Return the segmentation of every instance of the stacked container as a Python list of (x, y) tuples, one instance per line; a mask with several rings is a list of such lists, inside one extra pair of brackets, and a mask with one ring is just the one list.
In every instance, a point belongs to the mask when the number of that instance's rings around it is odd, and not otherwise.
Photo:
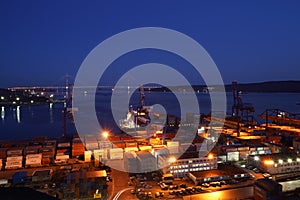
[(84, 155), (85, 147), (81, 140), (79, 139), (81, 138), (74, 138), (72, 142), (72, 157), (75, 158), (79, 156)]

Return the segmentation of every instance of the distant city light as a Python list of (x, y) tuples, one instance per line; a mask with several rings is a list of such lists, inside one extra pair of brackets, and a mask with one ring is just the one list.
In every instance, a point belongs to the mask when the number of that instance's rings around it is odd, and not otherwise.
[(1, 100), (4, 100), (4, 98), (5, 97), (1, 96)]
[(254, 156), (254, 160), (257, 161), (259, 161), (259, 157), (258, 156)]
[(283, 160), (279, 159), (278, 162), (279, 164), (283, 164)]
[(16, 100), (19, 101), (21, 99), (18, 97), (16, 97)]
[(289, 158), (287, 161), (289, 162), (287, 163), (291, 163), (292, 161), (293, 160)]

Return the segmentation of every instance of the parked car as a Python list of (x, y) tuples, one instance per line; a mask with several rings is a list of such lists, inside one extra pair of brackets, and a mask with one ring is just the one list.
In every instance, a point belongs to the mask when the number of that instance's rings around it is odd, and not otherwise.
[(211, 185), (207, 183), (202, 183), (202, 186), (207, 188)]
[(162, 183), (160, 184), (161, 190), (168, 190), (168, 185), (164, 184), (166, 183)]
[(259, 173), (261, 171), (259, 169), (255, 168), (252, 170), (256, 173)]
[(156, 198), (160, 197), (160, 193), (158, 192), (156, 192), (155, 195)]
[(177, 189), (178, 189), (178, 185), (170, 185), (169, 188), (170, 190)]
[(130, 194), (136, 194), (136, 192), (133, 188), (130, 192), (132, 193)]

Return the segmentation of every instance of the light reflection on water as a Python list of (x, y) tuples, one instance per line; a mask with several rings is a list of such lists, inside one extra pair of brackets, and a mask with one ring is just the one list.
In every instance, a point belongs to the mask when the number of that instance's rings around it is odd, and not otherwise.
[[(31, 138), (39, 136), (58, 137), (62, 135), (63, 114), (62, 116), (63, 103), (56, 104), (33, 105), (23, 106), (1, 106), (1, 115), (2, 123), (0, 123), (0, 139), (16, 139)], [(295, 105), (300, 101), (300, 94), (294, 93), (251, 93), (247, 94), (242, 94), (241, 96), (244, 103), (252, 102), (255, 109), (254, 118), (263, 124), (262, 119), (259, 119), (258, 115), (265, 111), (265, 109), (270, 109), (279, 108), (294, 113), (300, 113), (300, 106)], [(145, 101), (146, 105), (150, 105), (159, 103), (168, 107), (168, 112), (172, 114), (177, 114), (178, 110), (176, 103), (172, 103), (172, 99), (174, 96), (166, 92), (145, 92), (146, 97)], [(110, 110), (110, 97), (111, 93), (98, 93), (96, 96), (96, 108), (99, 121), (109, 127), (111, 122), (111, 115), (107, 114)], [(209, 94), (197, 93), (198, 100), (200, 105), (200, 112), (207, 114), (210, 112), (210, 101)], [(72, 134), (76, 132), (74, 125), (70, 123), (69, 115), (67, 118), (67, 134)], [(232, 93), (227, 93), (227, 112), (230, 113), (233, 100), (232, 99)], [(137, 106), (139, 98), (139, 94), (136, 94), (132, 99), (132, 104)], [(120, 117), (125, 117), (126, 113), (120, 112)], [(91, 93), (87, 92), (82, 94), (86, 96), (91, 95)], [(190, 108), (191, 113), (194, 108)], [(118, 110), (120, 108), (113, 108)]]

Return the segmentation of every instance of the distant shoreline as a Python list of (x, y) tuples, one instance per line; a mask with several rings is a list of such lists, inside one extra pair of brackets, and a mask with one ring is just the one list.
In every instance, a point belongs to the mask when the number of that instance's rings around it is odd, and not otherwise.
[[(249, 83), (238, 83), (237, 86), (237, 90), (242, 92), (243, 93), (300, 93), (300, 81), (267, 81), (269, 82)], [(191, 89), (187, 86), (171, 86), (169, 87), (152, 88), (151, 91), (152, 91), (170, 92), (170, 90), (183, 92), (187, 92)], [(197, 92), (202, 92), (217, 91), (221, 91), (222, 87), (220, 85), (216, 85), (208, 87), (205, 85), (193, 85), (192, 88)], [(224, 86), (226, 92), (232, 92), (233, 90), (233, 85), (231, 84), (227, 84)], [(147, 92), (146, 88), (148, 87), (144, 87)]]

